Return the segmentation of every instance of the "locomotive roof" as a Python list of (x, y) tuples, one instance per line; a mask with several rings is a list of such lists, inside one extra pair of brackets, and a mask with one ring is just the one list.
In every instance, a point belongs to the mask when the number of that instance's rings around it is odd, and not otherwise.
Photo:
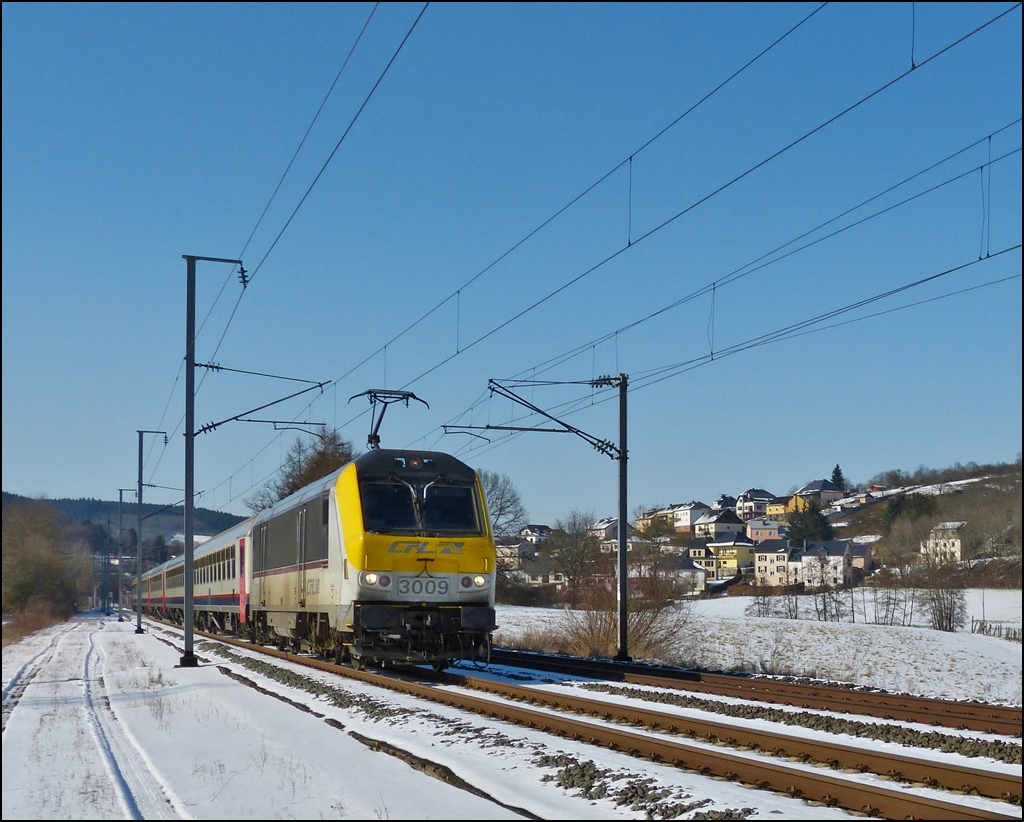
[(406, 480), (414, 480), (421, 476), (443, 474), (453, 481), (473, 482), (476, 476), (474, 470), (458, 459), (446, 453), (432, 451), (394, 450), (374, 449), (363, 454), (354, 460), (358, 473), (361, 477), (382, 478), (395, 474)]
[(354, 464), (360, 477), (386, 479), (394, 474), (410, 482), (414, 482), (425, 476), (445, 475), (449, 480), (460, 483), (474, 483), (476, 475), (475, 471), (460, 460), (444, 452), (383, 449), (372, 449), (327, 475), (302, 488), (259, 513), (250, 524), (261, 523), (318, 497), (324, 490), (333, 486), (341, 472)]

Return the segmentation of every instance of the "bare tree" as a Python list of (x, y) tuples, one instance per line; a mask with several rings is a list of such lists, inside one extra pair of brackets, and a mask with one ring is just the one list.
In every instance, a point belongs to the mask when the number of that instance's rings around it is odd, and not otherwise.
[(771, 587), (763, 577), (757, 577), (754, 583), (754, 590), (752, 600), (745, 610), (745, 614), (765, 618), (773, 616), (773, 606), (774, 602), (773, 591)]
[[(693, 602), (687, 600), (674, 601), (678, 585), (671, 575), (658, 572), (659, 549), (653, 545), (650, 550), (636, 549), (628, 558), (629, 586), (627, 608), (627, 642), (631, 653), (639, 659), (663, 659), (676, 648), (680, 639), (687, 634), (694, 614)], [(618, 592), (614, 574), (614, 561), (610, 555), (600, 555), (600, 559), (591, 563), (587, 570), (598, 572), (580, 584), (574, 604), (577, 609), (567, 612), (564, 635), (572, 653), (586, 656), (607, 657), (616, 652), (619, 636)]]
[(910, 567), (902, 564), (886, 565), (871, 579), (873, 623), (883, 625), (908, 625), (912, 616), (915, 597), (915, 590), (909, 580)]
[(798, 586), (795, 584), (786, 585), (785, 593), (781, 596), (781, 616), (788, 619), (796, 619), (800, 618), (800, 605), (801, 599), (797, 591)]
[(813, 600), (816, 616), (819, 621), (841, 621), (841, 606), (840, 589), (834, 578), (834, 571), (830, 564), (826, 553), (823, 548), (811, 567), (811, 586), (813, 590)]
[(556, 569), (566, 575), (569, 598), (574, 605), (578, 600), (580, 589), (591, 568), (600, 557), (600, 545), (596, 536), (591, 532), (595, 519), (594, 512), (574, 510), (567, 517), (556, 521), (551, 538), (545, 544), (545, 550), (551, 558)]
[(5, 616), (35, 610), (60, 619), (71, 616), (88, 595), (91, 558), (88, 552), (88, 546), (61, 514), (39, 499), (4, 505), (2, 519), (2, 602)]
[(522, 502), (520, 494), (510, 477), (503, 473), (480, 470), (478, 472), (484, 492), (493, 534), (496, 541), (500, 541), (515, 535), (529, 523), (529, 515)]
[(930, 627), (936, 630), (954, 632), (966, 623), (966, 576), (960, 563), (942, 563), (929, 557), (922, 574), (924, 607), (929, 617)]
[(873, 581), (877, 588), (875, 607), (875, 623), (891, 625), (908, 625), (912, 622), (917, 599), (914, 572), (923, 541), (927, 538), (931, 525), (931, 519), (899, 516), (891, 523), (883, 540), (879, 544), (879, 559), (884, 567)]
[(313, 482), (329, 474), (353, 459), (356, 455), (352, 443), (344, 439), (335, 431), (325, 431), (314, 438), (312, 443), (308, 444), (300, 438), (295, 441), (285, 458), (285, 462), (277, 475), (262, 486), (250, 497), (243, 500), (253, 513), (257, 513)]

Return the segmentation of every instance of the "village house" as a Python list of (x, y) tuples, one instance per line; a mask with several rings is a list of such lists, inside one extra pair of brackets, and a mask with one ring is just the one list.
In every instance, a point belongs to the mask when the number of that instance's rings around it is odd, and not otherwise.
[(866, 574), (871, 571), (873, 564), (873, 550), (870, 543), (854, 541), (851, 548), (852, 552), (851, 564), (855, 571), (859, 571), (861, 576)]
[(530, 524), (521, 529), (517, 536), (528, 541), (534, 545), (539, 545), (552, 536), (552, 528), (546, 525)]
[(618, 539), (618, 517), (607, 517), (599, 520), (592, 525), (589, 529), (589, 533), (601, 542)]
[(706, 590), (706, 584), (707, 574), (704, 568), (691, 559), (687, 551), (674, 553), (660, 559), (656, 566), (659, 573), (665, 578), (674, 581), (675, 595), (688, 595), (701, 593)]
[(496, 556), (499, 567), (507, 571), (520, 569), (524, 560), (536, 559), (539, 547), (525, 539), (514, 539), (496, 544)]
[(736, 512), (740, 519), (745, 521), (756, 518), (766, 516), (768, 503), (774, 499), (774, 495), (763, 489), (751, 488), (741, 494), (736, 500)]
[(931, 558), (938, 562), (960, 562), (962, 558), (963, 533), (967, 523), (966, 521), (950, 521), (940, 523), (932, 528), (926, 541), (922, 543), (922, 555)]
[(673, 520), (674, 528), (677, 533), (692, 533), (695, 522), (706, 513), (711, 510), (710, 506), (698, 501), (692, 501), (674, 506), (673, 507)]
[(874, 496), (869, 492), (857, 492), (837, 500), (832, 503), (832, 509), (836, 511), (842, 511), (855, 510), (860, 508), (874, 500)]
[[(846, 496), (844, 490), (829, 480), (814, 480), (801, 488), (793, 495), (807, 503), (814, 502), (821, 508), (829, 507), (834, 502)], [(791, 501), (790, 510), (804, 510), (806, 505), (798, 509), (794, 509)]]
[[(631, 527), (626, 543), (627, 554), (633, 552), (634, 548), (651, 547), (654, 543), (641, 537), (635, 533)], [(606, 539), (600, 542), (600, 552), (606, 554), (617, 554), (619, 546), (617, 537), (610, 539)]]
[(777, 539), (785, 535), (786, 526), (778, 522), (766, 519), (752, 519), (747, 521), (746, 526), (746, 536), (756, 544), (764, 541)]
[(741, 575), (750, 575), (753, 569), (754, 559), (754, 543), (743, 534), (738, 532), (734, 532), (715, 540), (709, 540), (707, 547), (715, 552), (718, 560), (717, 579), (728, 579)]
[(801, 562), (800, 579), (807, 588), (839, 587), (852, 584), (852, 549), (850, 540), (839, 540), (808, 543), (801, 551)]
[(725, 494), (722, 494), (711, 506), (712, 510), (717, 511), (728, 509), (735, 511), (737, 503), (736, 498)]
[(789, 568), (790, 546), (788, 540), (780, 539), (769, 539), (757, 545), (754, 550), (754, 583), (759, 586), (776, 587), (783, 587), (790, 584), (789, 575)]
[(765, 518), (780, 523), (786, 522), (786, 518), (789, 512), (789, 503), (790, 497), (786, 496), (782, 497), (774, 497), (766, 506)]
[(804, 583), (803, 568), (803, 555), (801, 547), (790, 545), (790, 548), (787, 563), (787, 575), (789, 585), (798, 585)]
[(744, 524), (730, 507), (725, 509), (708, 511), (695, 522), (694, 531), (696, 538), (706, 540), (710, 542), (723, 538), (731, 534), (742, 533), (744, 529)]
[(563, 572), (556, 570), (550, 559), (541, 558), (539, 559), (524, 559), (518, 574), (519, 580), (527, 585), (534, 587), (551, 586), (557, 591), (563, 591), (569, 582)]
[(714, 551), (708, 547), (704, 541), (698, 540), (691, 543), (686, 552), (695, 565), (703, 569), (707, 579), (716, 580), (718, 573), (718, 558)]

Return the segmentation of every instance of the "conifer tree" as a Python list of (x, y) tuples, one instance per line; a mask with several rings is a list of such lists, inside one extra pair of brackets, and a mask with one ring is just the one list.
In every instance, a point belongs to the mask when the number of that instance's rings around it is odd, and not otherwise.
[(787, 519), (787, 537), (792, 545), (799, 547), (808, 542), (833, 540), (834, 536), (834, 530), (817, 503), (812, 501), (802, 510), (795, 510), (789, 513)]

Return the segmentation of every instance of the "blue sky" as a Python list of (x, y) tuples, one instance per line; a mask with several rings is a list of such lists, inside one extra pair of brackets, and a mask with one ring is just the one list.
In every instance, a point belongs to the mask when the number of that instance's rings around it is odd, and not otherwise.
[[(604, 374), (629, 374), (629, 508), (733, 495), (758, 486), (780, 495), (841, 465), (848, 480), (861, 482), (888, 468), (1013, 461), (1021, 451), (1021, 9), (1006, 3), (798, 4), (428, 5), (393, 4), (286, 4), (3, 4), (3, 489), (30, 496), (114, 498), (137, 481), (137, 429), (167, 430), (171, 441), (146, 440), (146, 501), (177, 502), (183, 484), (185, 254), (242, 259), (252, 281), (244, 291), (230, 266), (199, 262), (197, 361), (329, 384), (252, 417), (325, 422), (362, 449), (371, 424), (365, 399), (348, 399), (370, 388), (410, 389), (430, 405), (391, 406), (380, 429), (384, 447), (438, 449), (513, 478), (534, 521), (551, 523), (575, 509), (615, 515), (617, 464), (571, 434), (446, 433), (442, 425), (540, 425), (542, 420), (487, 392), (489, 378), (578, 383), (513, 389), (601, 440), (619, 437), (615, 394), (580, 384)], [(202, 505), (245, 514), (244, 498), (278, 468), (297, 432), (235, 421), (196, 438), (196, 485)], [(196, 424), (222, 421), (291, 393), (302, 384), (200, 369)], [(863, 301), (870, 301), (765, 346), (750, 342)], [(345, 67), (297, 156), (289, 163), (343, 63)]]

